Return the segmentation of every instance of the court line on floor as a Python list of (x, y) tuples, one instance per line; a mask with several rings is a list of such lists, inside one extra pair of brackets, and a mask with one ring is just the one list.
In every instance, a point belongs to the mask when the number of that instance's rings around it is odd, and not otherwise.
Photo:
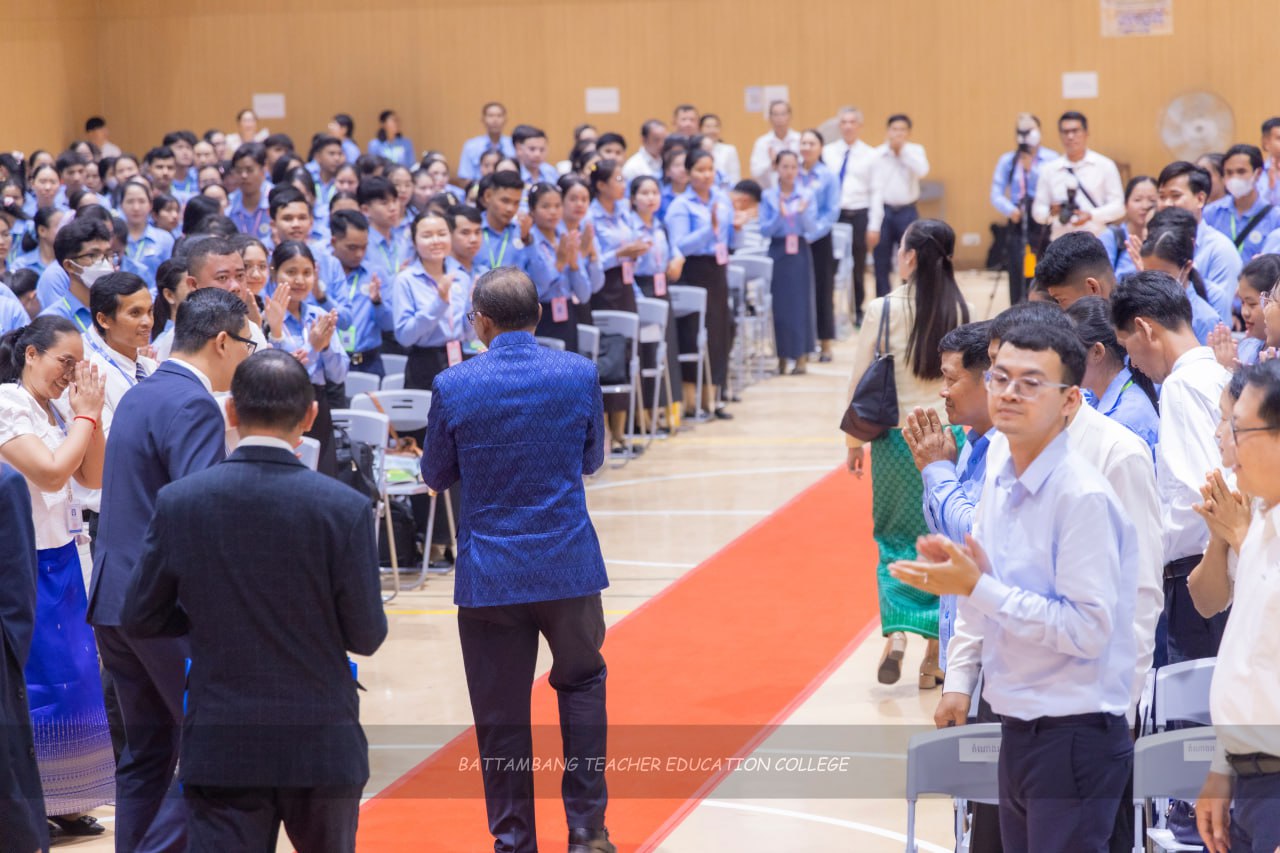
[[(792, 818), (809, 822), (841, 827), (903, 843), (908, 839), (904, 834), (863, 823), (811, 813), (773, 807), (708, 800), (702, 804), (708, 807), (734, 811), (751, 812), (775, 816)], [(916, 844), (919, 849), (931, 853), (952, 853), (952, 848), (944, 847), (916, 838)]]
[[(427, 615), (456, 616), (458, 612), (457, 607), (445, 609), (386, 609), (385, 612), (389, 615)], [(624, 616), (630, 614), (633, 610), (613, 610), (607, 609), (603, 611), (606, 616)]]
[(600, 491), (638, 485), (687, 480), (697, 480), (722, 477), (818, 472), (828, 472), (833, 468), (833, 464), (749, 469), (732, 469), (663, 475), (591, 484), (585, 487), (586, 491)]
[(677, 518), (718, 517), (724, 516), (735, 517), (761, 517), (769, 515), (774, 510), (760, 509), (730, 509), (714, 510), (692, 509), (673, 509), (658, 510), (594, 510), (590, 513), (593, 518), (602, 517), (673, 517)]

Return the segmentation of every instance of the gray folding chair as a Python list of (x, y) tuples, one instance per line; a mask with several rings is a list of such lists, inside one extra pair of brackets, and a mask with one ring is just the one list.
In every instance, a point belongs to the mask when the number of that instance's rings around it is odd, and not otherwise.
[(748, 353), (751, 349), (751, 340), (752, 326), (749, 322), (750, 316), (747, 311), (746, 276), (744, 269), (731, 261), (727, 270), (727, 274), (730, 306), (733, 314), (735, 329), (734, 341), (730, 356), (730, 385), (738, 391), (750, 384), (747, 368)]
[(602, 386), (602, 394), (624, 394), (628, 395), (627, 424), (624, 433), (624, 453), (619, 467), (628, 463), (634, 456), (630, 435), (634, 433), (640, 384), (639, 342), (640, 338), (640, 319), (637, 313), (619, 311), (604, 310), (592, 312), (592, 320), (600, 336), (609, 334), (624, 336), (628, 342), (628, 382)]
[[(432, 392), (418, 389), (382, 391), (361, 395), (352, 399), (352, 409), (386, 414), (390, 421), (390, 426), (398, 432), (410, 432), (425, 429), (428, 424)], [(420, 461), (417, 457), (387, 455), (386, 462), (388, 472), (394, 469), (404, 473), (393, 482), (388, 478), (386, 490), (389, 497), (403, 497), (425, 494), (429, 496), (428, 517), (424, 553), (418, 577), (407, 589), (412, 590), (422, 587), (430, 573), (430, 546), (434, 531), (436, 509), (439, 495), (422, 482), (420, 475)], [(445, 507), (451, 542), (456, 556), (456, 524), (446, 490)], [(398, 564), (393, 550), (393, 565), (399, 585)], [(391, 535), (390, 516), (388, 512), (388, 534)]]
[(851, 223), (836, 222), (832, 230), (833, 256), (836, 264), (834, 294), (836, 317), (842, 327), (846, 322), (851, 328), (853, 319), (847, 314), (850, 303), (850, 292), (853, 281), (853, 228)]
[[(397, 558), (388, 502), (385, 458), (390, 432), (390, 419), (384, 414), (373, 411), (364, 411), (352, 409), (335, 409), (330, 412), (334, 427), (344, 429), (351, 441), (367, 444), (374, 448), (374, 474), (379, 490), (379, 498), (374, 508), (375, 518), (380, 519), (385, 515), (389, 548), (394, 568)], [(383, 596), (384, 603), (393, 600), (400, 590), (397, 573), (393, 567), (393, 585), (390, 593)], [(366, 400), (368, 395), (360, 395)]]
[(743, 269), (746, 278), (748, 299), (755, 309), (755, 321), (758, 328), (755, 340), (758, 346), (754, 355), (756, 368), (761, 379), (768, 372), (776, 369), (776, 346), (772, 313), (772, 295), (773, 261), (770, 257), (735, 254), (732, 261)]
[[(1136, 741), (1134, 751), (1134, 853), (1142, 853), (1146, 850), (1143, 832), (1143, 814), (1149, 801), (1159, 798), (1194, 800), (1199, 796), (1217, 746), (1214, 727), (1206, 726), (1160, 733), (1141, 737)], [(1191, 846), (1178, 844), (1167, 829), (1151, 828), (1146, 835), (1159, 850), (1188, 851), (1203, 849), (1198, 845)]]
[[(995, 722), (942, 729), (914, 736), (909, 740), (907, 756), (906, 798), (908, 807), (906, 853), (918, 853), (915, 837), (915, 821), (916, 803), (922, 794), (941, 794), (956, 798), (988, 803), (998, 802), (998, 758), (1001, 741), (1001, 726)], [(963, 813), (957, 808), (955, 819), (956, 839), (964, 836)]]
[(318, 440), (313, 438), (304, 436), (299, 445), (295, 450), (295, 454), (302, 463), (312, 471), (317, 471), (320, 448), (320, 444)]
[(1209, 708), (1209, 696), (1216, 658), (1207, 658), (1167, 665), (1156, 670), (1153, 703), (1154, 727), (1157, 732), (1165, 731), (1170, 721), (1188, 721), (1208, 727), (1211, 723)]
[(637, 297), (637, 304), (640, 323), (640, 343), (656, 344), (656, 356), (655, 367), (640, 369), (641, 382), (647, 379), (653, 379), (653, 398), (649, 430), (647, 434), (646, 446), (656, 438), (658, 414), (661, 396), (661, 389), (665, 387), (668, 398), (674, 400), (669, 368), (666, 337), (670, 306), (667, 301), (655, 298)]
[(404, 390), (405, 377), (404, 373), (387, 374), (382, 380), (379, 390), (387, 391), (400, 390)]
[(387, 375), (391, 375), (397, 373), (405, 373), (407, 365), (407, 356), (403, 355), (387, 354), (383, 354), (381, 358), (384, 366), (384, 370)]
[(348, 371), (345, 381), (345, 392), (348, 399), (360, 394), (378, 390), (382, 379), (377, 375), (355, 371)]
[(600, 342), (600, 330), (587, 324), (577, 324), (578, 344), (579, 353), (594, 362), (598, 362)]
[(537, 336), (535, 339), (539, 345), (553, 350), (564, 351), (565, 347), (564, 341), (558, 338), (543, 336)]
[(668, 290), (673, 316), (677, 319), (696, 313), (698, 319), (696, 345), (696, 350), (692, 353), (681, 352), (678, 356), (678, 360), (681, 364), (692, 363), (697, 365), (695, 384), (695, 411), (686, 413), (684, 418), (692, 422), (706, 420), (711, 414), (701, 412), (704, 370), (709, 370), (709, 354), (706, 324), (707, 292), (704, 288), (686, 285), (670, 285)]

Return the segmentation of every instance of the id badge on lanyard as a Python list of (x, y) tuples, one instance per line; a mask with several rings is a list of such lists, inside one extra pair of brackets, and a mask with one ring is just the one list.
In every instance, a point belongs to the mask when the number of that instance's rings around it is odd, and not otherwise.
[(568, 303), (566, 297), (555, 297), (551, 300), (552, 314), (552, 320), (557, 323), (562, 322), (566, 322), (569, 318)]
[(653, 277), (653, 290), (656, 297), (664, 297), (668, 294), (666, 275), (664, 272), (656, 272)]
[[(65, 487), (68, 500), (65, 511), (65, 521), (68, 533), (74, 536), (84, 533), (83, 506), (74, 496), (69, 480)], [(68, 434), (68, 429), (66, 423), (56, 408), (50, 405), (50, 410), (58, 427), (63, 433), (65, 438)]]
[(634, 263), (631, 259), (626, 259), (621, 262), (621, 271), (623, 282), (628, 285), (633, 285), (635, 282)]
[(457, 340), (451, 340), (446, 343), (446, 349), (448, 365), (451, 367), (461, 363), (463, 359), (462, 354), (461, 342)]
[(799, 237), (795, 234), (787, 234), (785, 238), (785, 253), (789, 255), (795, 255), (799, 253)]

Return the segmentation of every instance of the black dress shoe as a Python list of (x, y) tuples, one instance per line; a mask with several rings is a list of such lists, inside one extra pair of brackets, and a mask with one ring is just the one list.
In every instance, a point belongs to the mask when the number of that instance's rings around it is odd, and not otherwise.
[(727, 408), (722, 407), (715, 410), (714, 415), (717, 419), (726, 420), (731, 420), (735, 417), (725, 409)]
[(864, 320), (864, 313), (858, 313), (855, 318), (854, 325), (858, 327), (862, 327)]
[(98, 823), (96, 819), (88, 815), (83, 815), (73, 819), (69, 818), (50, 816), (47, 820), (61, 831), (62, 836), (75, 837), (96, 836), (105, 832), (105, 827)]
[(580, 829), (570, 829), (568, 853), (616, 853), (617, 848), (609, 839), (609, 834), (606, 827), (598, 830)]

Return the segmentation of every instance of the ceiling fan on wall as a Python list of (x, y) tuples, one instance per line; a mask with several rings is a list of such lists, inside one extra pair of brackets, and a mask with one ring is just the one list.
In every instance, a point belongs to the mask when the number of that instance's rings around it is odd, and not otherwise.
[(1159, 129), (1161, 140), (1168, 150), (1181, 159), (1193, 161), (1205, 153), (1225, 151), (1234, 141), (1234, 118), (1231, 106), (1216, 93), (1202, 91), (1180, 95), (1167, 104), (1159, 117)]

